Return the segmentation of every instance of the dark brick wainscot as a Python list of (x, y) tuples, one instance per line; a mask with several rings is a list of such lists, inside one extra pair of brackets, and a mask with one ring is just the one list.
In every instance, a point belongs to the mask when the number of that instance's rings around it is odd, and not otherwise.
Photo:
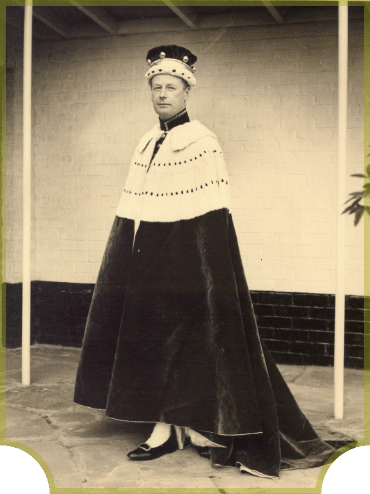
[[(277, 363), (288, 364), (332, 366), (334, 362), (334, 310), (335, 299), (334, 295), (257, 291), (252, 291), (252, 297), (261, 337), (265, 342)], [(85, 323), (94, 288), (94, 284), (84, 284), (34, 281), (31, 285), (31, 344), (39, 343), (81, 347)], [(366, 300), (366, 310), (364, 306), (364, 297), (347, 295), (345, 317), (345, 366), (352, 368), (364, 368), (364, 319), (370, 320), (370, 300)], [(6, 346), (10, 348), (19, 347), (21, 343), (22, 284), (4, 284), (6, 296)]]

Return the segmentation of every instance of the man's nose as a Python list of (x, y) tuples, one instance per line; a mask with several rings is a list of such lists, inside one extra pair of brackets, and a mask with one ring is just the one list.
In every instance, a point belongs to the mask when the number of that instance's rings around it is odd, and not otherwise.
[(162, 88), (160, 93), (160, 97), (163, 98), (167, 97), (166, 96), (166, 92), (165, 88)]

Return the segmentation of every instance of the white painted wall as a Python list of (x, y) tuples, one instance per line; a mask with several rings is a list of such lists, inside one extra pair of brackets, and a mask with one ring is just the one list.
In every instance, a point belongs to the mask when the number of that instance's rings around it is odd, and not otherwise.
[[(233, 213), (247, 279), (251, 289), (296, 292), (335, 293), (335, 253), (337, 137), (337, 45), (336, 22), (230, 29), (214, 43), (216, 30), (41, 43), (35, 48), (34, 61), (35, 158), (33, 278), (38, 280), (94, 283), (136, 142), (158, 120), (150, 104), (150, 92), (144, 80), (146, 52), (158, 44), (178, 44), (186, 46), (198, 55), (197, 74), (198, 85), (190, 99), (188, 108), (191, 119), (198, 119), (217, 134), (226, 157), (231, 180)], [(349, 66), (348, 158), (347, 177), (348, 192), (361, 189), (361, 179), (349, 178), (350, 173), (363, 173), (364, 115), (363, 40), (361, 23), (353, 21), (350, 27)], [(7, 282), (21, 282), (21, 219), (19, 211), (22, 156), (15, 140), (8, 163), (8, 249)], [(363, 295), (363, 222), (354, 228), (353, 218), (347, 217), (346, 294)], [(14, 105), (18, 114), (21, 103), (21, 88), (17, 87)]]

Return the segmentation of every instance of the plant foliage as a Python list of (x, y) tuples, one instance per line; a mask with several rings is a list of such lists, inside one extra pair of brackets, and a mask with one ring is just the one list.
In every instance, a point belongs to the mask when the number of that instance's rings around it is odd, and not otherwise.
[[(354, 214), (354, 225), (357, 225), (361, 219), (365, 211), (370, 215), (370, 206), (365, 204), (361, 204), (361, 201), (366, 199), (370, 197), (370, 163), (366, 168), (366, 175), (362, 174), (354, 174), (350, 176), (355, 177), (363, 178), (365, 182), (362, 191), (354, 192), (349, 194), (350, 198), (344, 204), (351, 203), (344, 210), (341, 214)], [(370, 153), (366, 156), (369, 157)]]

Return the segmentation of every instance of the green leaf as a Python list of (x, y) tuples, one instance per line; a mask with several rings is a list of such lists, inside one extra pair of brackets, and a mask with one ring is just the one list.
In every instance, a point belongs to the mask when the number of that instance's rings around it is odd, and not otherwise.
[(354, 197), (350, 197), (347, 201), (346, 200), (344, 204), (346, 204), (351, 201), (354, 201), (356, 199)]
[(347, 214), (351, 214), (355, 213), (360, 206), (358, 204), (358, 200), (347, 207), (342, 213), (343, 214), (347, 212), (349, 213)]
[(356, 213), (354, 221), (354, 225), (357, 226), (357, 225), (361, 219), (362, 216), (364, 212), (363, 208), (362, 208), (360, 209), (359, 209)]
[(360, 192), (355, 192), (348, 194), (353, 197), (351, 198), (353, 199), (357, 197), (363, 197), (364, 193), (364, 191), (358, 191)]
[[(370, 175), (370, 164), (368, 164), (366, 168), (366, 172), (369, 177)], [(369, 157), (370, 155), (370, 154), (368, 155)]]

